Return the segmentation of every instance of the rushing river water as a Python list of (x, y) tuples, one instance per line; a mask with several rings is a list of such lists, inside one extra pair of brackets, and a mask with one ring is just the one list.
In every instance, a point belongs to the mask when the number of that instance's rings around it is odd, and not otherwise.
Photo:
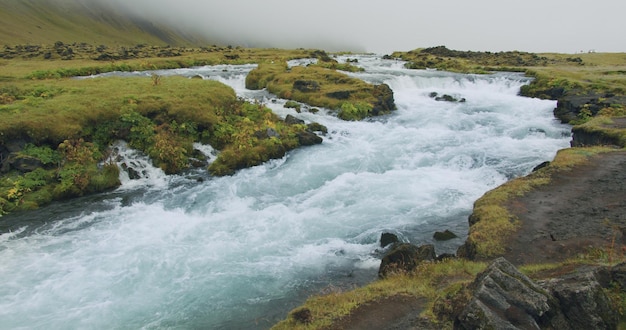
[[(121, 148), (126, 161), (145, 165), (145, 178), (133, 181), (123, 178), (123, 187), (113, 192), (56, 204), (31, 213), (6, 216), (0, 220), (13, 231), (0, 235), (0, 328), (5, 329), (261, 329), (269, 327), (311, 294), (349, 288), (375, 279), (380, 257), (377, 243), (382, 232), (395, 232), (402, 240), (416, 244), (431, 243), (434, 231), (449, 229), (462, 237), (437, 246), (437, 253), (452, 252), (464, 241), (473, 202), (484, 193), (511, 178), (526, 174), (541, 162), (552, 159), (558, 149), (569, 146), (570, 130), (553, 119), (554, 102), (516, 96), (520, 87), (530, 81), (513, 72), (479, 76), (403, 69), (402, 63), (373, 56), (358, 56), (359, 63), (367, 72), (350, 74), (373, 83), (387, 83), (393, 89), (398, 110), (390, 115), (360, 122), (344, 122), (323, 111), (298, 113), (265, 91), (246, 91), (243, 80), (254, 65), (207, 67), (156, 72), (162, 75), (198, 75), (230, 84), (241, 97), (261, 100), (281, 116), (292, 114), (307, 121), (316, 121), (330, 128), (321, 145), (297, 149), (282, 159), (241, 171), (234, 176), (213, 178), (202, 172), (168, 177), (144, 161), (140, 154)], [(433, 92), (467, 100), (462, 103), (437, 101), (429, 95)]]

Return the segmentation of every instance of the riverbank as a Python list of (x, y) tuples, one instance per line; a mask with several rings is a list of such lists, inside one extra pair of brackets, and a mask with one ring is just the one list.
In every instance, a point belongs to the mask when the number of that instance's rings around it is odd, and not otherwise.
[[(476, 202), (470, 221), (470, 229), (466, 243), (458, 250), (463, 259), (421, 263), (415, 270), (380, 280), (364, 288), (332, 297), (314, 297), (274, 328), (373, 329), (431, 329), (452, 328), (467, 298), (459, 298), (478, 273), (485, 269), (487, 263), (502, 255), (535, 280), (548, 280), (564, 274), (576, 273), (580, 267), (611, 265), (625, 260), (623, 234), (626, 193), (623, 184), (626, 155), (621, 138), (626, 130), (622, 124), (625, 105), (621, 100), (626, 79), (621, 75), (611, 72), (621, 72), (626, 65), (624, 54), (607, 54), (603, 60), (601, 54), (587, 54), (580, 57), (549, 54), (541, 58), (547, 67), (527, 69), (527, 73), (536, 77), (535, 82), (522, 90), (523, 95), (560, 100), (554, 116), (565, 122), (572, 121), (574, 128), (573, 146), (588, 146), (562, 150), (553, 161), (525, 177), (513, 180), (487, 193)], [(424, 64), (434, 55), (442, 69), (453, 68), (463, 71), (468, 57), (480, 58), (482, 54), (446, 53), (435, 47), (435, 54), (414, 52), (405, 56), (418, 56)], [(611, 299), (613, 312), (622, 313), (624, 294), (605, 287), (604, 291)], [(549, 66), (551, 60), (570, 62), (563, 66)], [(457, 269), (444, 275), (440, 273), (441, 269)], [(609, 147), (588, 147), (594, 144), (609, 144)], [(422, 290), (412, 289), (421, 284)], [(365, 299), (363, 292), (370, 293)], [(605, 103), (608, 98), (615, 101)]]

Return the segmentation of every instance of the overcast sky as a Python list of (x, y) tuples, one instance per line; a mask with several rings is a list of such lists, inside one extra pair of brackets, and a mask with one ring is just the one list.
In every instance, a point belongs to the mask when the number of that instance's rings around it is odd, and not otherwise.
[(600, 52), (626, 52), (626, 0), (597, 0), (593, 1), (565, 0), (433, 0), (429, 1), (407, 0), (322, 0), (308, 1), (286, 0), (115, 0), (148, 18), (163, 20), (207, 34), (232, 45), (254, 46), (321, 48), (332, 51), (341, 50), (357, 50), (381, 53), (442, 45), (458, 50), (551, 52), (572, 53), (593, 50)]

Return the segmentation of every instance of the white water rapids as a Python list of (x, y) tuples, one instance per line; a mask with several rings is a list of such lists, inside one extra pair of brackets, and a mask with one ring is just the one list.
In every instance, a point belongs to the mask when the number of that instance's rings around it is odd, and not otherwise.
[[(322, 111), (315, 113), (283, 108), (284, 100), (274, 99), (266, 91), (249, 91), (244, 88), (245, 74), (255, 66), (220, 66), (156, 72), (162, 75), (198, 75), (228, 83), (241, 97), (263, 100), (279, 115), (292, 114), (307, 121), (317, 121), (330, 129), (321, 145), (297, 149), (284, 158), (238, 172), (235, 176), (213, 178), (202, 172), (168, 177), (157, 171), (139, 184), (126, 180), (123, 187), (114, 192), (56, 204), (37, 211), (0, 218), (13, 231), (0, 235), (0, 329), (267, 329), (310, 295), (331, 290), (346, 289), (375, 279), (379, 262), (378, 241), (382, 232), (395, 232), (402, 240), (417, 244), (432, 243), (433, 232), (449, 229), (462, 237), (437, 246), (437, 253), (452, 252), (464, 241), (473, 202), (484, 193), (513, 177), (528, 174), (535, 165), (553, 158), (557, 150), (569, 146), (569, 127), (557, 123), (552, 114), (555, 102), (516, 96), (521, 85), (530, 82), (521, 75), (510, 73), (477, 76), (403, 69), (402, 63), (373, 56), (354, 56), (367, 71), (351, 75), (376, 83), (386, 82), (393, 89), (398, 110), (390, 115), (360, 122), (344, 122)], [(437, 101), (428, 95), (434, 92), (467, 99), (464, 103)]]

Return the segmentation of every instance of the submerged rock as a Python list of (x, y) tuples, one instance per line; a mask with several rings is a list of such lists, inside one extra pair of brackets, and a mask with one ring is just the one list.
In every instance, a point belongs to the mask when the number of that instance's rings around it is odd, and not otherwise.
[(452, 240), (450, 239), (458, 238), (458, 236), (449, 230), (446, 230), (442, 232), (435, 232), (433, 236), (434, 239), (438, 241), (443, 241)]

